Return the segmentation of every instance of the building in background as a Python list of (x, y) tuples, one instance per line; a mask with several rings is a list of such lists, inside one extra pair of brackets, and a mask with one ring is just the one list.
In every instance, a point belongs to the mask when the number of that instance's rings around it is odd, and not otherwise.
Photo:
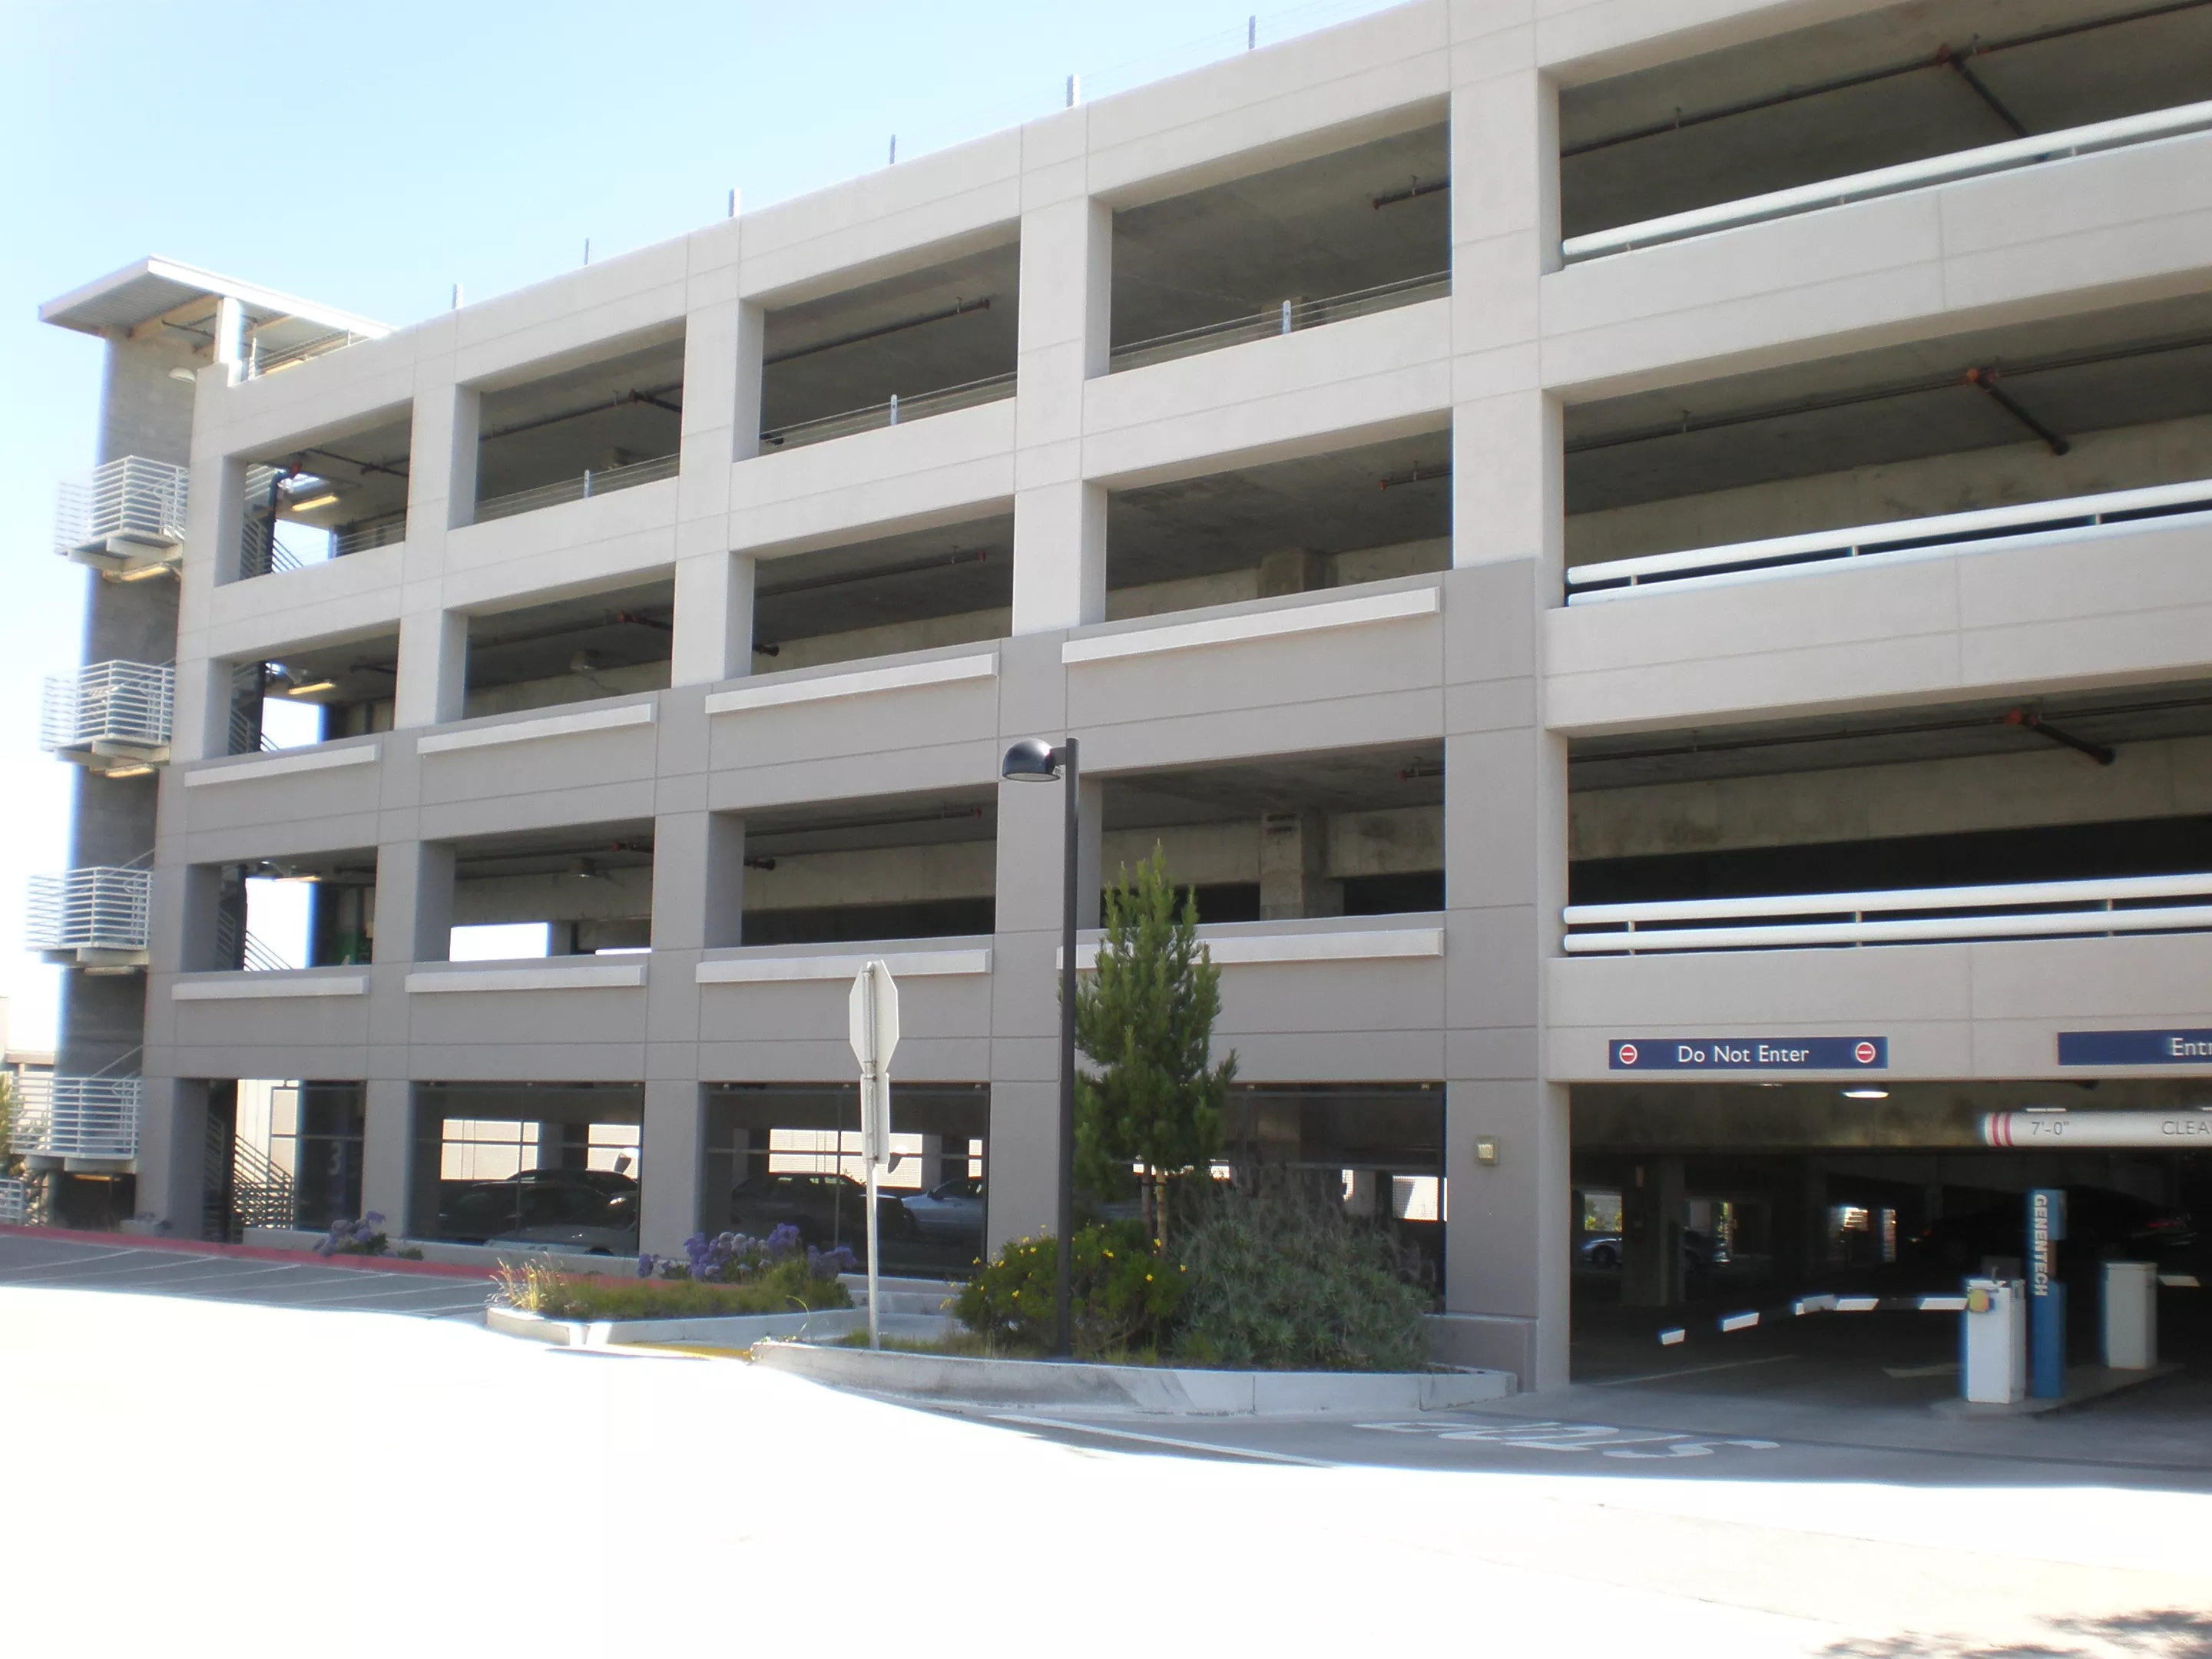
[[(1403, 1231), (1438, 1284), (1443, 1352), (1543, 1384), (1565, 1379), (1571, 1305), (1668, 1308), (1723, 1269), (1776, 1286), (1887, 1269), (1910, 1242), (2038, 1182), (2091, 1186), (2166, 1214), (2203, 1187), (2203, 1154), (2154, 1145), (2038, 1152), (1985, 1145), (1990, 1112), (2195, 1112), (2212, 1046), (2212, 8), (2074, 1), (1547, 7), (1418, 0), (396, 330), (157, 259), (93, 282), (44, 314), (110, 343), (99, 471), (65, 491), (58, 547), (94, 583), (84, 669), (53, 688), (47, 744), (79, 769), (74, 866), (39, 889), (40, 946), (70, 969), (52, 1109), (23, 1142), (51, 1218), (128, 1215), (224, 1237), (276, 1170), (302, 1225), (374, 1209), (423, 1238), (599, 1229), (659, 1251), (777, 1204), (832, 1231), (849, 1223), (825, 1137), (857, 1125), (843, 988), (867, 957), (888, 960), (905, 995), (895, 1117), (921, 1185), (981, 1177), (989, 1241), (1037, 1230), (1052, 1216), (1060, 799), (1000, 781), (1010, 741), (1072, 732), (1084, 744), (1084, 894), (1158, 845), (1198, 898), (1241, 1066), (1227, 1162), (1277, 1167)], [(544, 954), (471, 961), (471, 929), (522, 926)]]

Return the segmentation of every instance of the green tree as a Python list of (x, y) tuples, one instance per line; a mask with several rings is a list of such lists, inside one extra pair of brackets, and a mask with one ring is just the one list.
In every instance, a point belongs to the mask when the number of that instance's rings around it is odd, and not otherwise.
[(1077, 1158), (1079, 1180), (1105, 1197), (1127, 1193), (1133, 1173), (1142, 1186), (1146, 1225), (1153, 1238), (1166, 1237), (1168, 1188), (1180, 1176), (1206, 1170), (1221, 1146), (1222, 1106), (1237, 1067), (1235, 1053), (1211, 1064), (1211, 1033), (1219, 1009), (1218, 972), (1196, 934), (1195, 902), (1187, 894), (1179, 906), (1158, 845), (1133, 876), (1126, 868), (1105, 896), (1103, 933), (1096, 972), (1078, 989), (1076, 1027), (1079, 1047), (1102, 1069), (1077, 1078)]
[(12, 1080), (0, 1074), (0, 1179), (14, 1176), (21, 1174), (21, 1160), (11, 1150), (14, 1127), (20, 1107), (19, 1094)]

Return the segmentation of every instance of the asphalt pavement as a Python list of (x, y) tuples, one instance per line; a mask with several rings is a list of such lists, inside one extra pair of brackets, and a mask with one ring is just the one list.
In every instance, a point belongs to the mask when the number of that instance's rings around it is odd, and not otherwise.
[(121, 1236), (111, 1243), (14, 1233), (0, 1235), (0, 1285), (130, 1292), (307, 1310), (340, 1310), (479, 1321), (490, 1285), (482, 1275), (466, 1277), (362, 1267), (333, 1267), (317, 1262), (267, 1261), (213, 1250), (199, 1251), (162, 1244), (140, 1244)]

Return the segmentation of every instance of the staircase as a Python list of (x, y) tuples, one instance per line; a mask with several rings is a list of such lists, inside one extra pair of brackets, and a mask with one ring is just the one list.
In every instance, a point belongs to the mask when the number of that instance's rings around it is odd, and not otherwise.
[(242, 1240), (244, 1231), (249, 1228), (292, 1229), (296, 1224), (296, 1200), (291, 1176), (274, 1164), (252, 1144), (241, 1139), (234, 1142), (231, 1191), (231, 1212), (236, 1231), (233, 1241)]

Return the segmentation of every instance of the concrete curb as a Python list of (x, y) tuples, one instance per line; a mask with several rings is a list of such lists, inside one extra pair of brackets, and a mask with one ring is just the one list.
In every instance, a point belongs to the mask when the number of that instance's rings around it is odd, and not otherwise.
[[(500, 1334), (572, 1348), (641, 1344), (680, 1344), (748, 1350), (765, 1339), (834, 1340), (867, 1328), (866, 1307), (767, 1315), (620, 1321), (557, 1320), (494, 1304), (486, 1307), (486, 1328)], [(924, 1340), (945, 1334), (950, 1322), (934, 1316), (885, 1312), (879, 1322), (888, 1334)]]
[(1240, 1371), (982, 1358), (822, 1346), (767, 1339), (752, 1350), (755, 1363), (832, 1385), (896, 1395), (975, 1404), (1036, 1406), (1172, 1416), (1233, 1416), (1335, 1413), (1375, 1415), (1454, 1409), (1514, 1394), (1516, 1379), (1509, 1372), (1487, 1370), (1386, 1373)]
[(866, 1329), (866, 1310), (839, 1309), (769, 1315), (616, 1321), (557, 1320), (501, 1305), (489, 1305), (485, 1316), (486, 1328), (497, 1333), (568, 1347), (599, 1347), (617, 1344), (682, 1342), (744, 1349), (765, 1338), (838, 1337), (854, 1328)]

